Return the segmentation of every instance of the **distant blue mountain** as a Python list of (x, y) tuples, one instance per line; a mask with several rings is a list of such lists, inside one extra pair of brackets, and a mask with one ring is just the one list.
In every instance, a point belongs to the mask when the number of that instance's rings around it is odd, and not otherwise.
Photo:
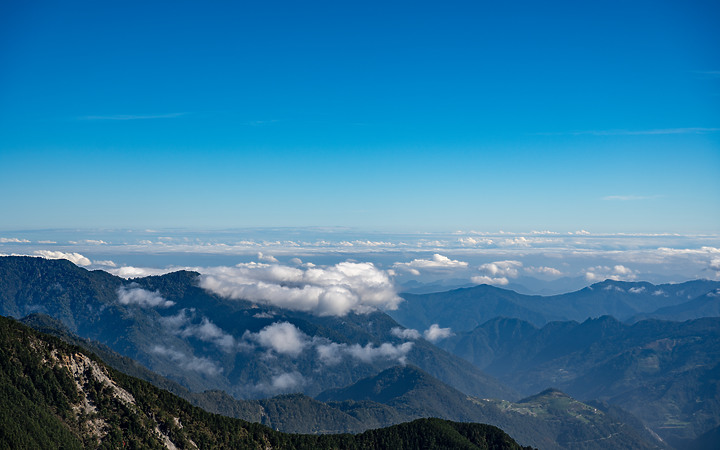
[[(400, 294), (406, 301), (401, 304), (398, 310), (388, 312), (397, 321), (407, 327), (422, 330), (437, 322), (442, 327), (451, 327), (453, 331), (468, 331), (495, 317), (519, 318), (540, 327), (550, 321), (565, 320), (583, 321), (589, 318), (610, 315), (622, 321), (649, 314), (664, 308), (676, 306), (702, 296), (709, 295), (720, 287), (720, 282), (707, 280), (696, 280), (683, 283), (655, 285), (645, 282), (627, 282), (607, 280), (574, 292), (549, 296), (527, 295), (488, 285), (424, 294)], [(694, 318), (703, 317), (716, 311), (710, 306), (703, 306), (706, 302), (686, 305), (682, 318)]]

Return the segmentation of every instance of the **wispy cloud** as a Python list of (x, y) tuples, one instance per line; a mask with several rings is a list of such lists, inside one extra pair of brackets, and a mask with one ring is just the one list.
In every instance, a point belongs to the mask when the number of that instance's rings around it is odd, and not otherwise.
[(168, 119), (182, 117), (188, 113), (182, 112), (180, 113), (157, 114), (137, 115), (99, 115), (83, 116), (78, 119), (83, 120), (103, 120), (118, 121), (141, 120), (164, 119)]
[(660, 195), (652, 195), (648, 196), (638, 195), (610, 195), (608, 196), (602, 197), (602, 200), (611, 201), (635, 201), (656, 199), (663, 197)]
[(10, 238), (0, 237), (0, 243), (30, 243), (30, 241), (26, 239), (12, 238)]
[(625, 136), (648, 135), (663, 135), (686, 134), (704, 134), (718, 132), (720, 128), (708, 127), (687, 127), (683, 128), (666, 128), (658, 129), (636, 130), (624, 130), (620, 129), (612, 130), (591, 130), (560, 132), (553, 132), (535, 133), (536, 135), (547, 136), (580, 136), (584, 135), (597, 136)]

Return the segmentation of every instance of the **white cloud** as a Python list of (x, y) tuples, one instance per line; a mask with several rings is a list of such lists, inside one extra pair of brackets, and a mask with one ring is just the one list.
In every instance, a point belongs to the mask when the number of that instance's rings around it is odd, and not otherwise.
[(269, 384), (263, 382), (254, 386), (255, 390), (267, 393), (271, 393), (286, 392), (299, 387), (305, 384), (305, 380), (299, 372), (293, 371), (272, 376)]
[(265, 319), (270, 319), (274, 317), (273, 315), (267, 312), (261, 312), (253, 315), (254, 318)]
[(631, 281), (637, 278), (636, 272), (629, 268), (622, 265), (616, 265), (612, 267), (606, 266), (597, 266), (586, 269), (585, 276), (586, 280), (592, 282), (599, 281), (603, 281), (608, 279), (618, 281), (624, 280), (625, 281)]
[(363, 346), (359, 344), (348, 345), (331, 342), (327, 343), (320, 343), (315, 346), (319, 359), (325, 364), (330, 365), (339, 363), (343, 358), (346, 355), (365, 363), (372, 364), (376, 359), (395, 360), (404, 364), (406, 361), (406, 357), (413, 346), (413, 342), (405, 342), (398, 345), (394, 345), (390, 343), (384, 343), (378, 346), (369, 343)]
[(106, 245), (109, 243), (107, 242), (102, 240), (86, 239), (79, 242), (92, 245)]
[(514, 260), (507, 260), (503, 261), (497, 261), (479, 266), (479, 270), (490, 276), (495, 277), (516, 278), (519, 274), (519, 269), (523, 266), (522, 262)]
[(343, 351), (347, 348), (347, 344), (339, 344), (334, 342), (330, 342), (326, 344), (319, 344), (315, 346), (315, 348), (319, 358), (324, 364), (331, 365), (339, 363), (342, 359), (343, 355)]
[(345, 351), (351, 356), (365, 363), (371, 363), (377, 359), (397, 360), (401, 363), (405, 363), (407, 354), (413, 347), (413, 342), (406, 342), (398, 345), (394, 345), (389, 343), (384, 343), (377, 347), (370, 344), (363, 345), (355, 344), (345, 347)]
[(93, 265), (97, 266), (110, 267), (117, 267), (116, 263), (111, 260), (95, 260), (94, 262), (93, 260)]
[(646, 291), (646, 288), (643, 286), (639, 287), (636, 287), (630, 288), (628, 292), (635, 294), (640, 294)]
[(428, 329), (423, 332), (425, 339), (431, 342), (435, 342), (439, 340), (444, 339), (452, 335), (451, 328), (440, 328), (438, 324), (432, 324)]
[(12, 238), (10, 238), (0, 237), (0, 243), (30, 243), (30, 241), (26, 239)]
[(295, 357), (299, 355), (309, 344), (309, 337), (292, 324), (288, 322), (277, 322), (265, 327), (257, 333), (246, 332), (243, 337), (244, 339), (253, 340), (265, 348), (274, 350), (275, 352)]
[(523, 270), (528, 273), (541, 275), (551, 277), (558, 277), (563, 275), (563, 272), (555, 268), (546, 266), (534, 267), (525, 267)]
[(174, 305), (176, 303), (166, 299), (157, 291), (153, 292), (140, 288), (137, 284), (133, 283), (128, 286), (122, 286), (117, 290), (118, 300), (121, 305), (136, 305), (144, 308), (153, 307), (167, 308)]
[(215, 363), (215, 362), (205, 357), (199, 357), (188, 355), (173, 349), (159, 345), (155, 345), (150, 350), (151, 353), (166, 357), (170, 359), (183, 369), (197, 372), (212, 376), (218, 375), (224, 370)]
[(520, 236), (513, 238), (508, 238), (498, 242), (498, 245), (503, 246), (511, 246), (528, 247), (534, 242), (543, 242), (533, 239), (529, 239), (524, 236)]
[(720, 258), (712, 258), (709, 265), (710, 269), (716, 272), (715, 277), (720, 277)]
[(305, 269), (279, 265), (270, 265), (253, 263), (239, 265), (235, 267), (220, 267), (204, 269), (199, 286), (227, 298), (248, 300), (293, 310), (309, 312), (322, 316), (341, 316), (351, 312), (366, 313), (379, 309), (395, 309), (402, 300), (396, 293), (388, 274), (369, 263), (344, 262), (325, 268), (314, 267)]
[(174, 333), (185, 338), (189, 337), (193, 337), (202, 341), (211, 343), (216, 345), (227, 352), (237, 349), (239, 345), (234, 337), (223, 330), (207, 318), (203, 317), (200, 323), (192, 324), (192, 319), (195, 315), (195, 310), (184, 308), (175, 315), (160, 318), (160, 322)]
[(230, 351), (236, 348), (236, 342), (233, 336), (225, 332), (207, 318), (203, 318), (200, 324), (196, 324), (190, 325), (184, 328), (180, 334), (184, 337), (188, 337), (193, 336), (204, 342), (209, 342), (214, 344), (226, 351)]
[(270, 263), (278, 263), (279, 261), (274, 257), (270, 255), (264, 254), (262, 252), (258, 252), (257, 256), (258, 260), (263, 262)]
[(468, 263), (463, 261), (453, 260), (445, 256), (438, 254), (434, 254), (431, 259), (415, 259), (406, 263), (402, 263), (398, 262), (393, 265), (395, 268), (408, 271), (414, 275), (418, 275), (420, 274), (419, 270), (438, 270), (461, 269), (468, 267)]
[(397, 337), (402, 339), (413, 340), (419, 339), (421, 335), (418, 330), (412, 329), (404, 329), (399, 327), (395, 327), (391, 329), (391, 334)]
[(57, 242), (56, 241), (48, 240), (40, 240), (36, 242), (40, 244), (57, 244)]
[(463, 237), (462, 237), (457, 240), (461, 245), (466, 246), (493, 245), (494, 242), (493, 239), (487, 238)]
[(36, 250), (34, 253), (37, 255), (47, 259), (66, 259), (79, 266), (87, 266), (91, 265), (91, 261), (84, 256), (78, 253), (67, 253), (59, 251), (41, 250)]
[(303, 384), (304, 381), (302, 375), (296, 372), (290, 373), (285, 373), (272, 377), (272, 388), (275, 390), (285, 390), (297, 387)]
[(471, 281), (476, 284), (480, 284), (499, 285), (497, 286), (503, 285), (507, 285), (510, 281), (505, 277), (501, 277), (495, 278), (482, 275), (484, 276), (475, 276), (471, 277)]
[(106, 271), (116, 276), (127, 279), (147, 277), (148, 276), (155, 276), (162, 275), (176, 271), (181, 269), (175, 268), (148, 268), (128, 266), (118, 267), (120, 268), (107, 269)]

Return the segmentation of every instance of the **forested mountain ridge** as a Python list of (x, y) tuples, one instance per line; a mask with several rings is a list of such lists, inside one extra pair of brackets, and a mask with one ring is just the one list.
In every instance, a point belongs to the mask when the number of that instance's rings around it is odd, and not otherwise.
[(587, 400), (596, 399), (620, 406), (645, 421), (654, 431), (678, 447), (684, 447), (691, 440), (720, 424), (720, 318), (706, 318), (683, 322), (648, 320), (626, 324), (608, 316), (581, 322), (552, 322), (540, 328), (519, 319), (495, 318), (469, 332), (458, 333), (439, 344), (445, 348), (473, 362), (486, 371), (502, 379), (520, 392), (531, 394), (551, 385), (579, 399)]
[(262, 398), (284, 393), (298, 392), (314, 395), (328, 388), (345, 386), (406, 360), (464, 392), (482, 397), (519, 398), (516, 393), (469, 363), (421, 339), (412, 340), (399, 337), (391, 331), (400, 326), (386, 314), (378, 311), (365, 314), (351, 313), (341, 317), (315, 315), (260, 305), (244, 300), (227, 300), (200, 288), (197, 273), (181, 271), (164, 275), (126, 280), (101, 271), (87, 271), (67, 261), (28, 257), (0, 257), (0, 314), (20, 318), (33, 313), (44, 313), (60, 321), (73, 333), (102, 343), (121, 354), (132, 358), (153, 371), (176, 381), (193, 391), (223, 390), (238, 398)]
[[(550, 412), (541, 418), (534, 418), (522, 413), (528, 406), (499, 400), (482, 400), (468, 396), (448, 386), (417, 368), (409, 365), (395, 367), (343, 389), (335, 389), (321, 394), (315, 399), (299, 394), (290, 394), (255, 400), (237, 400), (220, 391), (191, 392), (171, 380), (164, 379), (102, 345), (71, 335), (58, 321), (47, 316), (35, 314), (22, 321), (40, 331), (47, 332), (92, 350), (116, 368), (149, 381), (209, 411), (267, 425), (280, 431), (304, 433), (357, 433), (374, 428), (379, 428), (427, 417), (438, 417), (451, 420), (492, 424), (506, 430), (521, 444), (551, 449), (567, 448), (569, 441), (587, 441), (583, 448), (626, 448), (629, 444), (636, 448), (654, 448), (663, 445), (651, 436), (645, 434), (642, 426), (625, 426), (636, 419), (596, 413), (595, 408), (584, 407), (579, 415), (566, 405), (558, 406), (556, 401), (536, 401), (533, 410)], [(611, 442), (606, 439), (605, 429), (615, 436)], [(563, 423), (563, 428), (558, 428), (558, 423)]]
[(412, 449), (417, 448), (518, 449), (522, 448), (500, 429), (488, 425), (452, 422), (436, 419), (427, 419), (366, 432), (359, 435), (291, 435), (278, 432), (265, 426), (208, 413), (167, 392), (159, 389), (142, 380), (125, 375), (106, 366), (92, 355), (55, 338), (40, 334), (11, 319), (0, 317), (0, 422), (0, 445), (12, 448), (234, 448), (331, 449), (336, 448), (359, 449)]

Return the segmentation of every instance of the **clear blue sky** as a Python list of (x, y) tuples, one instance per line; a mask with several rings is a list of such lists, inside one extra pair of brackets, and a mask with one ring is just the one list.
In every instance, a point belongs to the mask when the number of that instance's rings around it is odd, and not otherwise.
[(55, 2), (4, 1), (0, 6), (0, 230), (66, 227), (169, 227), (214, 228), (266, 226), (335, 226), (403, 230), (565, 230), (720, 233), (720, 4), (716, 2), (481, 2), (129, 2), (125, 1)]

